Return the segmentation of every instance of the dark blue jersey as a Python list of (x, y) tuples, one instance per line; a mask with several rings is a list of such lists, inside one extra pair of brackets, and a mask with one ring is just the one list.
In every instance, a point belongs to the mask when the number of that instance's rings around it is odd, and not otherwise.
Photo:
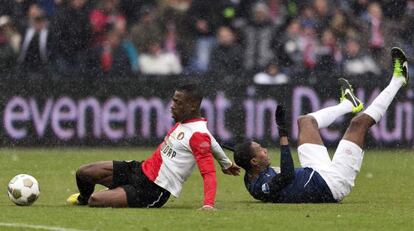
[(294, 169), (293, 161), (288, 146), (281, 146), (281, 170), (278, 174), (272, 167), (268, 167), (264, 170), (256, 177), (251, 180), (247, 171), (244, 179), (246, 188), (254, 198), (265, 202), (284, 203), (317, 203), (336, 202), (329, 188), (324, 180), (319, 174), (311, 168), (300, 168)]

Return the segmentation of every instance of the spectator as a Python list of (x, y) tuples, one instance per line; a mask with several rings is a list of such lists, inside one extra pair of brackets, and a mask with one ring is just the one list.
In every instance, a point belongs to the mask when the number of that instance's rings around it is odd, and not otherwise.
[(15, 54), (18, 54), (20, 50), (21, 39), (22, 39), (21, 35), (15, 27), (14, 24), (9, 16), (3, 15), (4, 16), (0, 16), (0, 29), (5, 37), (5, 40), (7, 40), (10, 46)]
[(270, 60), (274, 58), (274, 55), (272, 49), (272, 43), (274, 35), (274, 28), (270, 20), (269, 15), (269, 9), (267, 5), (263, 3), (259, 2), (253, 6), (253, 15), (252, 22), (248, 24), (244, 30), (245, 55), (244, 56), (245, 60), (244, 61), (245, 68), (249, 71), (256, 72), (264, 68)]
[(285, 6), (282, 2), (281, 0), (268, 0), (266, 1), (268, 8), (269, 6), (269, 16), (272, 22), (276, 27), (280, 27), (281, 26), (286, 22), (288, 14), (287, 10)]
[(357, 32), (361, 30), (360, 25), (358, 25), (356, 21), (357, 19), (353, 18), (350, 14), (344, 11), (337, 9), (334, 13), (331, 20), (329, 27), (333, 32), (335, 36), (341, 43), (345, 43), (347, 39), (347, 37), (351, 34), (359, 34), (361, 33)]
[(180, 74), (182, 71), (182, 67), (178, 57), (174, 53), (170, 52), (166, 52), (162, 49), (160, 41), (156, 41), (154, 40), (149, 43), (147, 48), (145, 52), (140, 55), (139, 62), (139, 68), (143, 74), (152, 75), (165, 75)]
[(106, 33), (105, 29), (113, 26), (116, 27), (116, 30), (124, 34), (126, 30), (126, 19), (124, 15), (119, 11), (119, 0), (101, 0), (98, 4), (97, 8), (93, 9), (90, 14), (90, 21), (92, 32), (93, 45), (95, 46), (98, 45), (104, 41)]
[(126, 77), (131, 75), (131, 66), (128, 55), (126, 51), (122, 46), (122, 42), (124, 33), (114, 26), (104, 30), (107, 31), (104, 37), (106, 39), (91, 50), (87, 60), (85, 69), (87, 73), (90, 77)]
[(62, 5), (64, 0), (38, 0), (36, 1), (45, 13), (45, 16), (48, 18), (50, 18), (54, 16), (57, 9), (60, 5)]
[[(315, 71), (318, 75), (317, 78), (323, 78), (324, 80), (328, 80), (328, 78), (333, 78), (332, 73), (336, 73), (340, 71), (340, 64), (342, 61), (342, 54), (340, 49), (337, 44), (336, 37), (330, 29), (325, 29), (322, 33), (321, 40), (316, 52), (316, 62)], [(337, 80), (336, 79), (331, 82), (336, 84)]]
[(80, 67), (85, 60), (85, 52), (91, 45), (91, 30), (89, 22), (89, 10), (87, 4), (87, 0), (70, 0), (67, 5), (60, 9), (54, 18), (51, 24), (51, 33), (53, 45), (53, 53), (56, 69), (61, 74), (75, 76), (81, 73)]
[[(1, 16), (0, 19), (0, 65), (1, 75), (4, 76), (10, 74), (14, 66), (19, 47), (18, 46), (16, 47), (17, 44), (13, 44), (13, 39), (14, 35), (10, 33), (12, 33), (10, 17), (6, 16)], [(20, 35), (18, 33), (17, 35), (17, 39), (20, 39)]]
[(331, 12), (333, 11), (331, 10), (327, 0), (314, 0), (313, 4), (313, 8), (315, 12), (315, 28), (318, 32), (319, 33), (321, 32), (328, 27), (332, 17)]
[(156, 0), (121, 0), (120, 3), (120, 9), (123, 15), (125, 15), (127, 23), (128, 28), (129, 28), (136, 23), (141, 20), (142, 15), (143, 14), (141, 13), (146, 11), (142, 9), (152, 7), (150, 8), (154, 9), (156, 5)]
[(285, 74), (281, 72), (277, 62), (273, 61), (271, 61), (266, 67), (264, 72), (260, 72), (255, 75), (253, 79), (255, 84), (262, 85), (276, 85), (287, 84), (289, 81), (289, 77)]
[(344, 72), (347, 75), (356, 77), (368, 74), (380, 75), (382, 73), (372, 57), (368, 54), (362, 53), (360, 45), (355, 39), (349, 39), (346, 44), (346, 48), (344, 64), (343, 66)]
[(148, 44), (155, 38), (162, 40), (163, 36), (161, 30), (159, 26), (156, 22), (155, 13), (153, 9), (148, 7), (144, 7), (140, 13), (141, 17), (140, 21), (132, 26), (131, 31), (131, 37), (132, 41), (139, 52), (143, 52)]
[(366, 27), (368, 38), (370, 51), (372, 52), (374, 59), (378, 62), (380, 61), (380, 57), (384, 55), (383, 53), (383, 49), (385, 45), (385, 38), (386, 30), (385, 25), (383, 19), (383, 13), (380, 4), (376, 2), (373, 2), (368, 5), (368, 13), (366, 17), (367, 23)]
[(162, 35), (162, 40), (160, 41), (166, 51), (171, 52), (178, 56), (182, 65), (183, 66), (187, 66), (190, 61), (190, 56), (192, 55), (193, 45), (193, 41), (191, 37), (190, 28), (187, 13), (191, 5), (191, 0), (161, 0), (158, 9), (159, 9), (157, 14), (158, 22), (157, 26), (161, 29)]
[(210, 53), (216, 41), (215, 38), (215, 32), (220, 21), (221, 17), (220, 11), (221, 3), (220, 1), (193, 0), (190, 8), (188, 11), (188, 20), (190, 23), (190, 32), (194, 41), (194, 46), (193, 53), (190, 65), (190, 72), (205, 73), (208, 69), (210, 58)]
[(50, 50), (50, 39), (48, 26), (48, 22), (45, 17), (44, 13), (36, 3), (30, 6), (27, 14), (27, 18), (28, 26), (24, 34), (20, 52), (18, 57), (17, 62), (19, 66), (19, 73), (25, 75), (29, 73), (40, 74), (47, 73), (48, 69)]
[(414, 32), (413, 34), (414, 28), (414, 0), (408, 0), (407, 2), (407, 6), (405, 10), (404, 16), (402, 20), (402, 25), (401, 30), (398, 36), (405, 40), (405, 44), (411, 44), (411, 48), (413, 48), (414, 40)]
[(279, 39), (276, 40), (274, 45), (276, 54), (280, 64), (290, 70), (289, 72), (291, 76), (293, 76), (303, 71), (303, 66), (302, 45), (301, 34), (302, 28), (298, 19), (292, 19), (288, 24), (286, 30)]
[(11, 19), (14, 23), (18, 30), (24, 30), (27, 25), (26, 24), (25, 18), (28, 10), (31, 5), (36, 3), (36, 0), (0, 0), (0, 15), (7, 15), (11, 17)]
[(358, 17), (362, 17), (366, 14), (368, 5), (370, 1), (368, 0), (354, 0), (352, 4), (353, 14)]
[(210, 59), (210, 68), (209, 72), (214, 81), (225, 82), (229, 83), (233, 82), (236, 78), (240, 78), (241, 73), (243, 66), (242, 60), (243, 52), (241, 45), (237, 42), (234, 31), (230, 27), (226, 26), (221, 26), (217, 31), (217, 43), (212, 52)]

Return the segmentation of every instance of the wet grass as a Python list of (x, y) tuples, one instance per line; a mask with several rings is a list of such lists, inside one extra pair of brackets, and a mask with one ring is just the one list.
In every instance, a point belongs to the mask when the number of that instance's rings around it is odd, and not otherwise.
[[(74, 207), (65, 205), (66, 197), (76, 191), (74, 173), (78, 166), (85, 163), (101, 160), (143, 159), (151, 154), (152, 149), (129, 148), (125, 149), (81, 149), (72, 148), (68, 149), (0, 149), (0, 161), (2, 168), (0, 176), (0, 188), (4, 189), (0, 197), (0, 230), (66, 230), (70, 229), (83, 230), (412, 230), (414, 225), (414, 150), (367, 150), (361, 172), (358, 177), (353, 192), (341, 204), (264, 204), (256, 201), (249, 196), (243, 185), (242, 176), (230, 177), (218, 172), (218, 188), (216, 205), (218, 211), (210, 213), (198, 211), (203, 199), (203, 188), (200, 175), (196, 169), (186, 183), (180, 198), (170, 198), (169, 202), (161, 209), (102, 209), (83, 207)], [(41, 188), (40, 198), (34, 205), (27, 207), (15, 206), (7, 197), (7, 183), (13, 176), (21, 173), (29, 173), (37, 178)], [(274, 155), (273, 163), (278, 164), (278, 155)], [(31, 228), (23, 225), (38, 225)], [(15, 227), (6, 227), (11, 224)]]

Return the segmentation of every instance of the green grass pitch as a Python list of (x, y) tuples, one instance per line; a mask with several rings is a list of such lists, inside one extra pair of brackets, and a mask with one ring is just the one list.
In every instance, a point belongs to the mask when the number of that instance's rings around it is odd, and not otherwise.
[[(218, 167), (218, 187), (216, 205), (218, 211), (209, 213), (196, 210), (201, 206), (203, 195), (202, 181), (199, 173), (196, 169), (184, 186), (181, 198), (171, 198), (162, 209), (128, 209), (94, 208), (71, 206), (64, 204), (67, 196), (77, 191), (74, 174), (77, 167), (83, 164), (100, 160), (120, 160), (143, 159), (150, 155), (153, 149), (128, 148), (91, 149), (87, 148), (56, 149), (0, 149), (0, 157), (1, 169), (0, 186), (3, 190), (0, 197), (0, 230), (59, 230), (63, 231), (92, 230), (348, 230), (414, 230), (414, 150), (391, 150), (385, 151), (367, 150), (365, 156), (361, 172), (357, 178), (356, 185), (351, 194), (341, 204), (265, 204), (256, 201), (249, 196), (243, 185), (242, 176), (233, 177), (222, 174)], [(7, 197), (7, 185), (10, 178), (20, 173), (31, 174), (38, 179), (41, 190), (40, 198), (32, 206), (22, 207), (14, 205)], [(278, 152), (271, 149), (273, 165), (278, 165)], [(297, 164), (297, 154), (293, 153)]]

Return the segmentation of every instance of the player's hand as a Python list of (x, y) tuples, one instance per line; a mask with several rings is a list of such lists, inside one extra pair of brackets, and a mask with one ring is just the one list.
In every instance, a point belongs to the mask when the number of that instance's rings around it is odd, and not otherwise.
[(199, 211), (203, 211), (212, 212), (217, 211), (217, 209), (210, 205), (205, 205), (198, 209)]
[(275, 112), (275, 118), (277, 126), (278, 126), (279, 134), (280, 137), (284, 136), (288, 136), (287, 125), (286, 117), (286, 113), (285, 109), (283, 105), (278, 105)]
[(229, 168), (225, 169), (222, 170), (224, 174), (236, 176), (240, 175), (240, 167), (236, 165), (233, 162), (232, 164)]

